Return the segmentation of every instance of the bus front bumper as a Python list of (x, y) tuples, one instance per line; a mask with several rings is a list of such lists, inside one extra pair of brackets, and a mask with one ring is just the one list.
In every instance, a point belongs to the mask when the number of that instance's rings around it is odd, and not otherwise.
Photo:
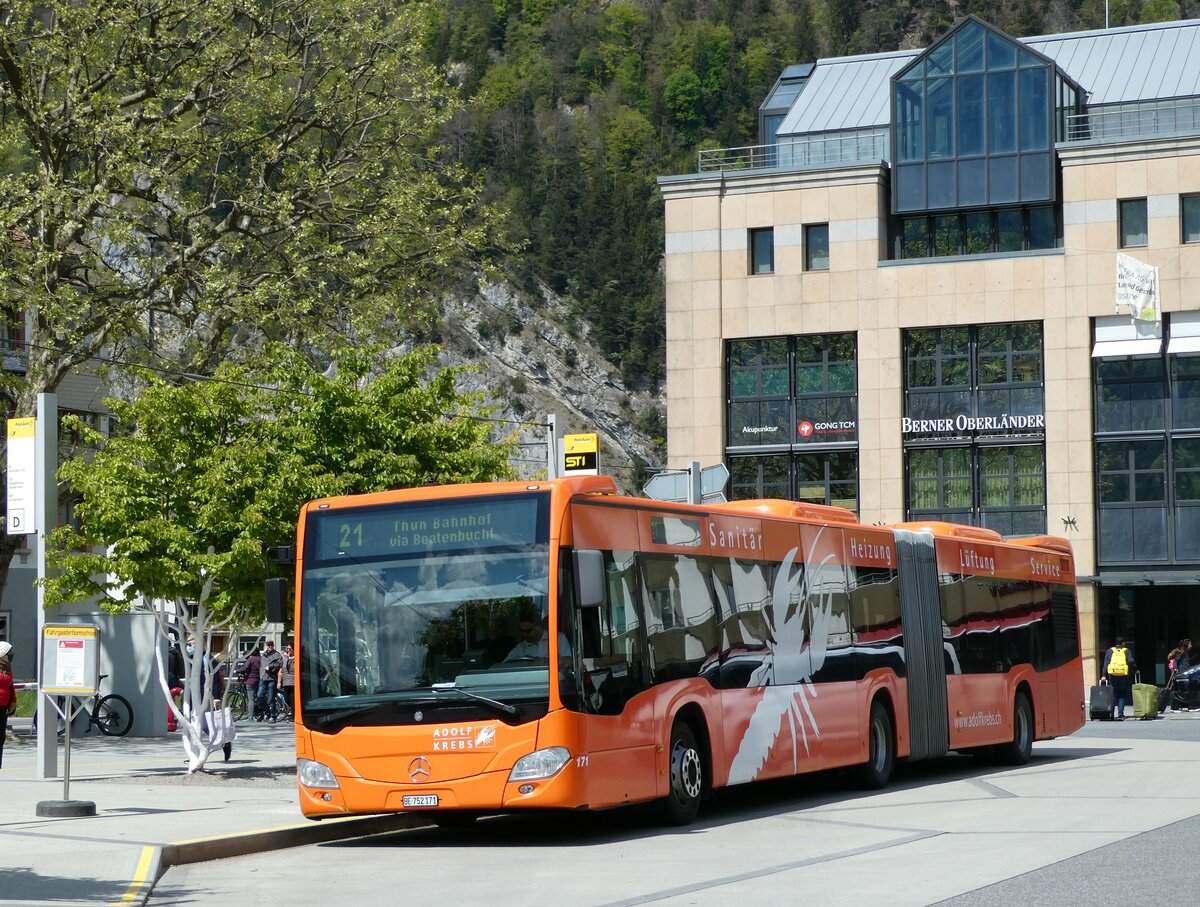
[(455, 810), (490, 813), (527, 809), (576, 809), (586, 805), (583, 795), (584, 788), (574, 757), (556, 775), (545, 779), (510, 781), (510, 770), (486, 772), (449, 783), (403, 784), (338, 776), (336, 789), (299, 785), (299, 799), (302, 813), (309, 818), (322, 818), (337, 815), (374, 814), (392, 812), (431, 813), (444, 810)]

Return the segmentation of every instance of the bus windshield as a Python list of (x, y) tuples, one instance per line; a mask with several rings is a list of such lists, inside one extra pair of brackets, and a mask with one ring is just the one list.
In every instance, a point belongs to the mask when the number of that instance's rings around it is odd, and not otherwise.
[(548, 585), (549, 551), (546, 495), (510, 495), (332, 510), (308, 517), (301, 599), (300, 705), (304, 721), (315, 729), (335, 729), (350, 724), (400, 724), (423, 720), (425, 712), (447, 710), (466, 720), (484, 714), (514, 723), (545, 712), (549, 692)]

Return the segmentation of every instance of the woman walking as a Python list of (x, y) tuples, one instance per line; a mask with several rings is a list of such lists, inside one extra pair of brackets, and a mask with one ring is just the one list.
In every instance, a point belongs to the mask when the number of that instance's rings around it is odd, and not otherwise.
[(3, 752), (9, 715), (16, 711), (16, 695), (11, 668), (11, 660), (12, 644), (6, 641), (0, 641), (0, 766), (2, 766)]

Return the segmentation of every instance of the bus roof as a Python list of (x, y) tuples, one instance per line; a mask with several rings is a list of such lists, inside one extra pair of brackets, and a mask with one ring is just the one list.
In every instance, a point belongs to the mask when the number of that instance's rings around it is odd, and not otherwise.
[(851, 524), (857, 525), (860, 521), (854, 512), (841, 507), (800, 502), (778, 499), (750, 499), (717, 504), (707, 506), (729, 512), (739, 512)]

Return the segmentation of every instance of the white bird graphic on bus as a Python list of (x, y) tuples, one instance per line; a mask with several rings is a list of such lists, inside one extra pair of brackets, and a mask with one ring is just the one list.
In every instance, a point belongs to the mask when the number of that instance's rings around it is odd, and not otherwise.
[[(811, 678), (824, 665), (833, 605), (833, 592), (840, 584), (825, 584), (822, 577), (835, 556), (828, 554), (817, 563), (792, 569), (800, 549), (792, 548), (784, 559), (772, 585), (773, 620), (769, 622), (768, 655), (751, 676), (748, 686), (765, 688), (730, 767), (729, 784), (753, 781), (762, 769), (786, 722), (791, 735), (794, 769), (798, 771), (798, 750), (800, 742), (809, 753), (809, 733), (818, 738), (821, 734), (809, 701), (818, 695)], [(812, 549), (816, 551), (823, 529), (814, 536)], [(806, 617), (812, 632), (806, 635)]]

